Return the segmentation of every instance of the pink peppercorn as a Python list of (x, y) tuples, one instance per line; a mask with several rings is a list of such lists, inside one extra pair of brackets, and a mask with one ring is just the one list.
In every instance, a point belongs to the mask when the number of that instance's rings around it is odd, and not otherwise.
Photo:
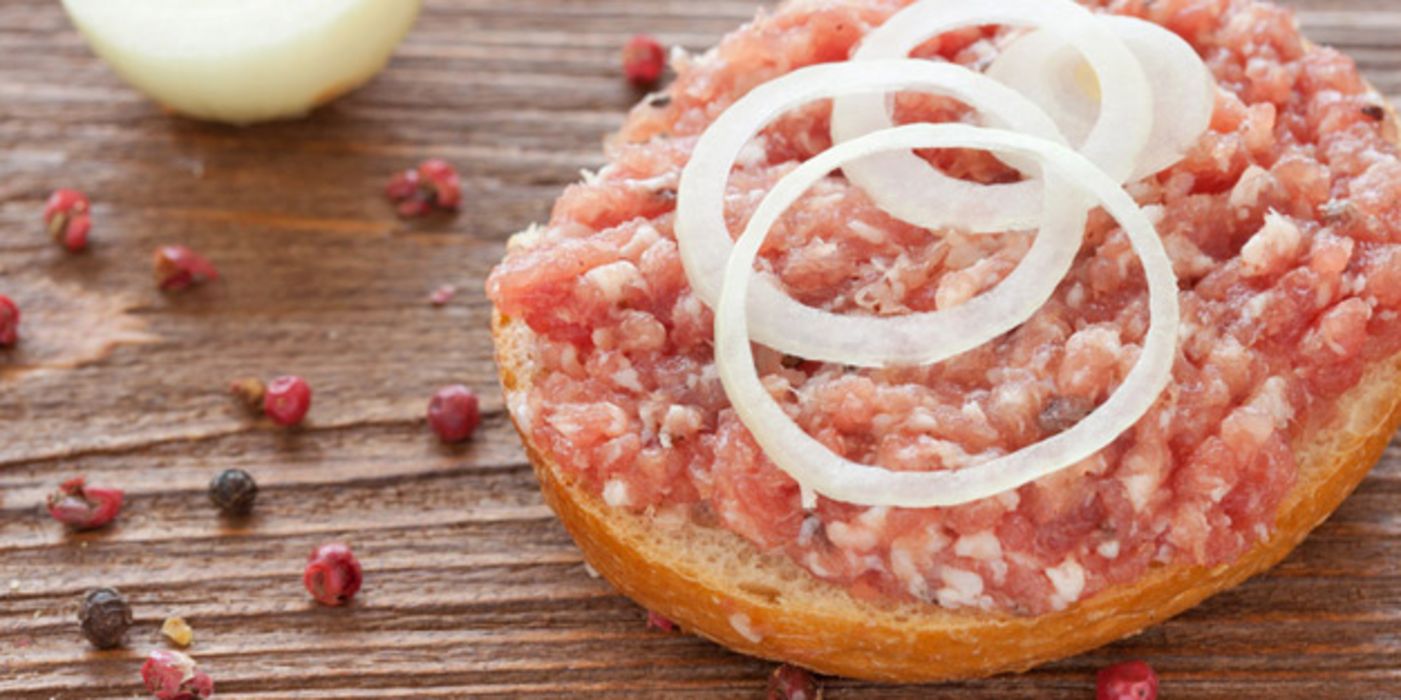
[(70, 252), (76, 253), (85, 250), (91, 225), (89, 200), (85, 194), (79, 191), (70, 189), (59, 189), (52, 193), (45, 205), (43, 216), (47, 230), (54, 241), (61, 245)]
[(654, 629), (658, 631), (670, 633), (676, 630), (676, 624), (668, 618), (658, 613), (648, 610), (646, 624), (647, 629)]
[(622, 55), (623, 69), (626, 77), (635, 87), (646, 88), (655, 85), (662, 75), (666, 66), (666, 52), (661, 43), (651, 36), (640, 34), (634, 36), (624, 47)]
[(141, 669), (141, 676), (147, 690), (158, 700), (200, 700), (213, 696), (214, 691), (212, 678), (200, 669), (192, 658), (180, 652), (168, 650), (157, 650), (151, 652)]
[(397, 205), (396, 210), (402, 218), (411, 218), (425, 215), (434, 210), (455, 210), (460, 207), (462, 199), (460, 176), (452, 165), (441, 159), (429, 159), (424, 161), (415, 169), (406, 170), (395, 174), (385, 188), (386, 196)]
[(445, 284), (439, 287), (432, 292), (429, 297), (429, 302), (434, 306), (443, 306), (449, 303), (455, 296), (458, 291), (456, 285)]
[(315, 600), (327, 606), (341, 606), (350, 601), (361, 587), (363, 575), (361, 566), (348, 546), (341, 543), (331, 543), (315, 548), (309, 556), (303, 579), (305, 587)]
[(121, 489), (93, 487), (87, 486), (84, 477), (78, 476), (63, 482), (57, 491), (47, 497), (46, 505), (49, 513), (56, 520), (77, 530), (84, 530), (100, 528), (115, 519), (119, 513), (124, 499), (124, 493)]
[(797, 667), (785, 664), (778, 667), (771, 675), (769, 681), (767, 695), (767, 700), (816, 700), (821, 697), (821, 692), (816, 680), (808, 671)]
[(218, 271), (210, 261), (186, 246), (180, 245), (158, 247), (154, 256), (154, 276), (159, 289), (167, 291), (178, 291), (209, 281), (217, 280), (219, 276)]
[(1155, 700), (1158, 696), (1158, 679), (1151, 666), (1142, 661), (1129, 661), (1101, 669), (1097, 675), (1097, 700)]
[(431, 399), (427, 414), (429, 424), (444, 443), (455, 443), (464, 441), (471, 437), (480, 423), (479, 399), (471, 389), (462, 385), (449, 385), (437, 391)]
[(8, 347), (13, 345), (18, 341), (21, 313), (14, 301), (7, 296), (0, 294), (0, 347)]
[(302, 422), (310, 408), (312, 397), (311, 387), (303, 378), (296, 376), (283, 376), (275, 379), (267, 385), (263, 397), (263, 409), (266, 416), (276, 423), (283, 426), (295, 426)]

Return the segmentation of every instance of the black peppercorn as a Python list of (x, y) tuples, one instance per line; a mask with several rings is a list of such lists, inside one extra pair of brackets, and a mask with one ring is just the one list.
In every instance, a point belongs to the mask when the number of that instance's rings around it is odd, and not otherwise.
[(110, 588), (100, 588), (87, 593), (79, 612), (79, 619), (84, 636), (98, 649), (110, 649), (121, 645), (126, 632), (132, 623), (132, 613), (129, 605), (117, 590)]
[(258, 486), (251, 475), (241, 469), (229, 469), (222, 472), (211, 481), (209, 491), (212, 502), (225, 513), (231, 515), (245, 515), (250, 511), (257, 496)]

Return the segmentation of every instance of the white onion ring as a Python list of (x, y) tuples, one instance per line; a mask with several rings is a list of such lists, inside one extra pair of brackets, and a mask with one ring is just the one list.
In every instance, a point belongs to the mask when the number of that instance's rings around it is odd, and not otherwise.
[[(696, 145), (679, 183), (676, 236), (688, 280), (698, 297), (713, 308), (718, 303), (722, 277), (733, 247), (724, 217), (726, 182), (740, 150), (768, 123), (786, 111), (814, 100), (835, 95), (917, 89), (949, 94), (1023, 131), (1057, 142), (1061, 137), (1049, 118), (1023, 96), (981, 74), (953, 64), (905, 59), (825, 64), (803, 68), (758, 86), (729, 108), (712, 124)], [(777, 350), (812, 360), (866, 367), (930, 364), (967, 351), (1017, 326), (1042, 306), (1071, 267), (1083, 236), (1085, 208), (1072, 190), (1061, 187), (1058, 195), (1072, 215), (1054, 217), (1007, 279), (992, 290), (950, 310), (893, 317), (845, 316), (803, 305), (786, 294), (767, 276), (755, 280), (750, 309), (753, 339)]]
[[(1215, 104), (1215, 83), (1212, 75), (1190, 44), (1174, 33), (1154, 23), (1128, 16), (1105, 16), (1100, 18), (1123, 42), (1140, 63), (1152, 87), (1154, 110), (1151, 133), (1129, 181), (1149, 176), (1178, 163), (1209, 127)], [(1039, 29), (1014, 41), (996, 57), (985, 73), (1030, 98), (1051, 116), (1071, 144), (1077, 147), (1086, 142), (1099, 114), (1099, 96), (1085, 89), (1098, 90), (1091, 69), (1073, 45), (1054, 33)]]
[[(981, 0), (977, 2), (922, 0), (902, 10), (868, 34), (852, 58), (852, 63), (903, 57), (929, 38), (951, 30), (980, 25), (1038, 26), (1075, 46), (1089, 62), (1104, 89), (1100, 115), (1080, 151), (1117, 182), (1125, 182), (1137, 168), (1139, 157), (1149, 137), (1153, 117), (1151, 88), (1136, 58), (1099, 17), (1070, 0)], [(975, 232), (998, 232), (1035, 227), (1039, 217), (1040, 183), (1034, 180), (998, 185), (986, 185), (953, 179), (912, 153), (891, 152), (847, 164), (843, 169), (847, 178), (867, 192), (881, 209), (906, 222), (928, 228), (953, 226)], [(884, 99), (876, 94), (837, 98), (832, 114), (832, 136), (837, 143), (892, 126), (893, 122)], [(999, 120), (993, 121), (999, 127), (1010, 126)], [(952, 196), (943, 194), (958, 189)]]
[[(728, 264), (715, 320), (716, 364), (731, 405), (768, 457), (802, 486), (804, 508), (815, 508), (817, 495), (859, 505), (919, 508), (952, 506), (1003, 493), (1088, 458), (1137, 422), (1151, 407), (1170, 380), (1179, 323), (1177, 285), (1169, 259), (1151, 222), (1122, 187), (1085, 157), (1058, 143), (1022, 134), (955, 124), (916, 124), (876, 132), (839, 145), (807, 161), (782, 179), (765, 197), (736, 244)], [(1126, 232), (1147, 278), (1151, 319), (1142, 350), (1133, 368), (1103, 404), (1070, 430), (996, 459), (956, 470), (921, 472), (895, 471), (845, 460), (802, 430), (765, 389), (755, 369), (746, 311), (749, 288), (756, 256), (770, 227), (810, 186), (836, 168), (870, 154), (910, 148), (974, 148), (1038, 159), (1048, 182), (1064, 178), (1098, 199)]]

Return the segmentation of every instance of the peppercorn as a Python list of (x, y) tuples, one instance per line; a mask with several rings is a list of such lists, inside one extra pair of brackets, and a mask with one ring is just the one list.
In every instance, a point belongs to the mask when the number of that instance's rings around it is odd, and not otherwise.
[(622, 62), (625, 76), (635, 87), (646, 88), (652, 86), (661, 78), (666, 66), (666, 52), (661, 43), (651, 36), (641, 34), (633, 36), (623, 49)]
[(1142, 661), (1130, 661), (1103, 668), (1097, 674), (1096, 700), (1155, 700), (1158, 696), (1158, 677), (1149, 664)]
[(87, 486), (84, 477), (78, 476), (63, 482), (56, 491), (48, 496), (46, 504), (50, 515), (56, 520), (75, 529), (82, 530), (99, 528), (111, 522), (119, 514), (124, 498), (124, 492), (119, 489)]
[(179, 291), (209, 281), (217, 280), (219, 275), (217, 270), (211, 262), (188, 247), (180, 245), (158, 247), (154, 256), (154, 277), (158, 287), (164, 291)]
[(180, 652), (167, 650), (157, 650), (151, 652), (147, 660), (141, 668), (141, 676), (147, 690), (158, 700), (200, 700), (211, 697), (214, 691), (213, 682), (209, 675), (198, 668), (197, 663), (189, 656)]
[(13, 345), (18, 341), (21, 312), (14, 301), (7, 296), (0, 294), (0, 347), (8, 347)]
[(43, 216), (47, 231), (54, 241), (72, 253), (78, 253), (86, 248), (91, 225), (89, 200), (85, 194), (79, 191), (68, 189), (59, 189), (52, 193), (45, 206)]
[(470, 388), (462, 385), (451, 385), (441, 389), (435, 393), (430, 402), (427, 415), (429, 424), (443, 442), (448, 443), (461, 442), (471, 437), (480, 423), (480, 411), (478, 398)]
[(429, 297), (430, 303), (434, 306), (443, 306), (450, 302), (457, 293), (457, 286), (449, 284), (443, 284), (432, 292)]
[(110, 588), (100, 588), (90, 591), (84, 598), (78, 616), (83, 634), (92, 645), (100, 649), (108, 649), (120, 646), (133, 621), (132, 611), (128, 603), (117, 590)]
[(255, 377), (248, 377), (234, 380), (229, 384), (229, 391), (249, 412), (261, 412), (266, 391), (266, 386), (263, 381)]
[(427, 159), (419, 164), (416, 169), (408, 169), (395, 174), (390, 180), (385, 189), (386, 196), (397, 205), (396, 210), (401, 217), (410, 218), (425, 215), (436, 209), (443, 210), (456, 210), (461, 204), (461, 183), (459, 175), (452, 165), (441, 159)]
[(313, 549), (308, 558), (308, 563), (304, 572), (304, 585), (316, 601), (328, 606), (341, 606), (350, 601), (361, 587), (363, 574), (360, 564), (349, 547), (341, 543), (331, 543)]
[(311, 405), (312, 393), (310, 386), (303, 378), (296, 376), (281, 376), (269, 383), (264, 395), (263, 406), (265, 415), (277, 424), (288, 427), (297, 425), (303, 421)]
[(246, 515), (253, 507), (259, 488), (250, 473), (239, 469), (227, 469), (216, 476), (210, 481), (209, 492), (211, 501), (226, 514), (234, 516)]
[(658, 631), (670, 633), (676, 630), (676, 626), (674, 622), (668, 618), (658, 613), (648, 610), (646, 624), (647, 629), (654, 629)]
[(812, 674), (805, 670), (794, 666), (784, 664), (775, 669), (769, 679), (767, 696), (768, 700), (821, 700), (821, 690)]

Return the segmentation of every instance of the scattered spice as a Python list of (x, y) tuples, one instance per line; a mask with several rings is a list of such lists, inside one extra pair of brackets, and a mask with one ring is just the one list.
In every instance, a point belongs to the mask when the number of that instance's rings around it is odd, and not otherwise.
[(405, 170), (394, 175), (385, 188), (386, 196), (397, 205), (396, 210), (401, 217), (408, 218), (423, 216), (435, 210), (457, 210), (462, 202), (460, 176), (452, 165), (441, 159), (424, 160), (414, 169)]
[(133, 621), (132, 611), (126, 600), (117, 590), (110, 588), (99, 588), (88, 592), (81, 605), (78, 616), (83, 634), (92, 645), (100, 649), (108, 649), (120, 646)]
[(460, 384), (447, 386), (438, 390), (431, 399), (427, 414), (429, 424), (443, 442), (448, 443), (462, 442), (470, 438), (480, 423), (481, 418), (478, 398), (470, 388)]
[(0, 293), (0, 347), (8, 347), (13, 345), (18, 341), (20, 320), (21, 316), (19, 308), (12, 299)]
[(444, 284), (436, 289), (430, 294), (429, 299), (430, 303), (435, 306), (443, 306), (450, 302), (455, 296), (458, 291), (456, 285)]
[(1158, 696), (1158, 679), (1151, 666), (1142, 661), (1129, 661), (1104, 668), (1097, 673), (1096, 700), (1155, 700)]
[(1364, 106), (1361, 109), (1362, 114), (1373, 121), (1382, 121), (1386, 116), (1386, 111), (1382, 106), (1373, 104)]
[(141, 669), (141, 676), (147, 690), (158, 700), (201, 700), (213, 696), (213, 682), (209, 675), (198, 668), (197, 663), (190, 657), (180, 652), (167, 650), (156, 650), (151, 653)]
[(646, 628), (668, 633), (676, 631), (676, 624), (668, 618), (654, 611), (647, 611)]
[(1094, 405), (1087, 400), (1075, 397), (1055, 397), (1050, 400), (1038, 415), (1038, 424), (1042, 431), (1049, 435), (1058, 434), (1074, 426), (1086, 417), (1093, 410)]
[(119, 489), (86, 486), (85, 477), (79, 476), (63, 482), (56, 491), (48, 496), (46, 505), (51, 516), (56, 520), (78, 530), (85, 530), (99, 528), (111, 522), (119, 514), (125, 494)]
[(622, 54), (623, 69), (627, 80), (637, 87), (646, 88), (655, 85), (661, 77), (666, 67), (666, 52), (662, 44), (653, 37), (643, 34), (639, 34), (632, 37), (624, 47)]
[(188, 647), (193, 641), (194, 635), (193, 630), (183, 618), (176, 616), (165, 619), (161, 628), (161, 634), (180, 647)]
[(217, 270), (211, 262), (188, 247), (182, 245), (160, 246), (154, 254), (154, 278), (159, 288), (164, 291), (179, 291), (205, 282), (217, 280), (219, 276)]
[(350, 601), (361, 587), (363, 574), (361, 566), (349, 547), (341, 543), (331, 543), (313, 549), (308, 558), (308, 563), (304, 572), (304, 585), (316, 601), (328, 606), (341, 606)]
[(209, 494), (212, 502), (225, 514), (239, 516), (249, 514), (254, 504), (258, 491), (258, 486), (250, 474), (240, 469), (228, 469), (215, 476), (209, 487)]
[(70, 252), (77, 253), (86, 249), (91, 225), (89, 200), (85, 194), (79, 191), (70, 189), (57, 189), (47, 200), (43, 214), (46, 229), (53, 240)]
[(768, 700), (819, 700), (822, 696), (821, 689), (812, 674), (805, 670), (785, 663), (774, 670), (769, 679), (767, 695)]
[(251, 412), (258, 412), (262, 410), (264, 398), (266, 391), (266, 385), (262, 380), (255, 377), (247, 377), (234, 380), (229, 384), (229, 392)]
[(289, 375), (276, 378), (267, 385), (263, 400), (263, 412), (274, 422), (283, 426), (295, 426), (302, 422), (310, 408), (313, 393), (308, 383), (302, 377)]

